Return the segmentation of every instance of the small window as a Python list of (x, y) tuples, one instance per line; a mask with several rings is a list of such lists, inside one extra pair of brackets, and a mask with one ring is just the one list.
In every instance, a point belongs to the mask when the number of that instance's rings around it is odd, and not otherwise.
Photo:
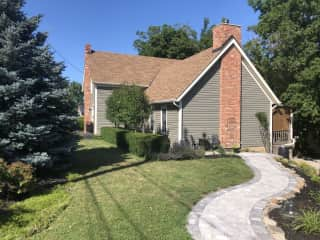
[(166, 107), (162, 107), (161, 110), (161, 132), (162, 134), (166, 134), (167, 132), (167, 109)]

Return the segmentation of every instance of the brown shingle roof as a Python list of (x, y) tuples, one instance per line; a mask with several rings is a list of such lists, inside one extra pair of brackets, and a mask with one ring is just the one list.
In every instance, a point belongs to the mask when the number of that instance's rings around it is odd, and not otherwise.
[(160, 69), (178, 61), (179, 60), (142, 56), (121, 54), (117, 54), (109, 52), (96, 51), (88, 55), (87, 62), (90, 70), (90, 74), (92, 81), (98, 83), (121, 84), (125, 83), (130, 84), (134, 84), (144, 86), (148, 86), (150, 83), (156, 76), (159, 73)]
[(153, 81), (150, 87), (146, 91), (146, 93), (149, 98), (151, 102), (161, 102), (161, 101), (177, 99), (184, 91), (201, 73), (219, 53), (219, 51), (213, 52), (213, 48), (209, 48), (205, 50), (181, 61), (177, 61), (170, 65), (161, 69), (159, 73)]
[(90, 71), (91, 78), (95, 83), (122, 84), (134, 84), (142, 86), (149, 86), (145, 91), (151, 102), (158, 102), (177, 99), (184, 91), (201, 73), (219, 53), (219, 51), (213, 52), (213, 48), (209, 48), (201, 52), (183, 60), (177, 60), (161, 58), (134, 55), (118, 54), (107, 52), (96, 51), (88, 55), (87, 61)]

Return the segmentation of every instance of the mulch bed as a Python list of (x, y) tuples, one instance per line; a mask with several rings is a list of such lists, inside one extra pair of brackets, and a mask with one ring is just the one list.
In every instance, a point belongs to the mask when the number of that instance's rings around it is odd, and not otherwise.
[(320, 192), (320, 184), (315, 183), (311, 181), (309, 177), (305, 176), (303, 173), (296, 170), (299, 175), (305, 179), (306, 183), (306, 187), (303, 188), (299, 194), (298, 194), (292, 199), (287, 200), (282, 203), (280, 208), (277, 208), (271, 211), (269, 215), (271, 218), (277, 222), (278, 226), (282, 228), (285, 233), (286, 239), (291, 240), (320, 240), (320, 234), (306, 234), (301, 231), (294, 231), (292, 224), (294, 220), (294, 216), (297, 216), (302, 210), (307, 209), (315, 209), (320, 211), (320, 205), (318, 204), (311, 198), (310, 193), (311, 191), (315, 191)]

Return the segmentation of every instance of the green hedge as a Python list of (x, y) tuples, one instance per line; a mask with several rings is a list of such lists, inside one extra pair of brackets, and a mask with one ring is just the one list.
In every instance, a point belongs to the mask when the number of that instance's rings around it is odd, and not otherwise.
[(124, 129), (118, 128), (107, 127), (103, 127), (102, 129), (101, 127), (101, 137), (106, 141), (110, 143), (114, 144), (123, 149), (124, 149), (128, 148), (128, 145), (126, 143), (126, 136), (125, 136), (128, 131)]
[(78, 130), (83, 131), (84, 129), (84, 118), (85, 117), (81, 116), (77, 118), (77, 126)]
[(157, 135), (146, 133), (135, 132), (117, 128), (103, 127), (101, 130), (101, 135), (104, 140), (111, 143), (116, 144), (120, 148), (124, 150), (145, 158), (150, 159), (153, 153), (168, 152), (170, 146), (170, 142), (167, 136)]

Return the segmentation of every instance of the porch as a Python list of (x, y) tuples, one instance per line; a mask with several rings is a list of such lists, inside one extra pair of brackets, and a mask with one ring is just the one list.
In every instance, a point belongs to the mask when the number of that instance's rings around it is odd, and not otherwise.
[(272, 117), (272, 153), (278, 154), (279, 152), (279, 148), (280, 146), (285, 144), (292, 143), (293, 137), (293, 121), (292, 112), (290, 108), (286, 107), (277, 107), (273, 110)]

